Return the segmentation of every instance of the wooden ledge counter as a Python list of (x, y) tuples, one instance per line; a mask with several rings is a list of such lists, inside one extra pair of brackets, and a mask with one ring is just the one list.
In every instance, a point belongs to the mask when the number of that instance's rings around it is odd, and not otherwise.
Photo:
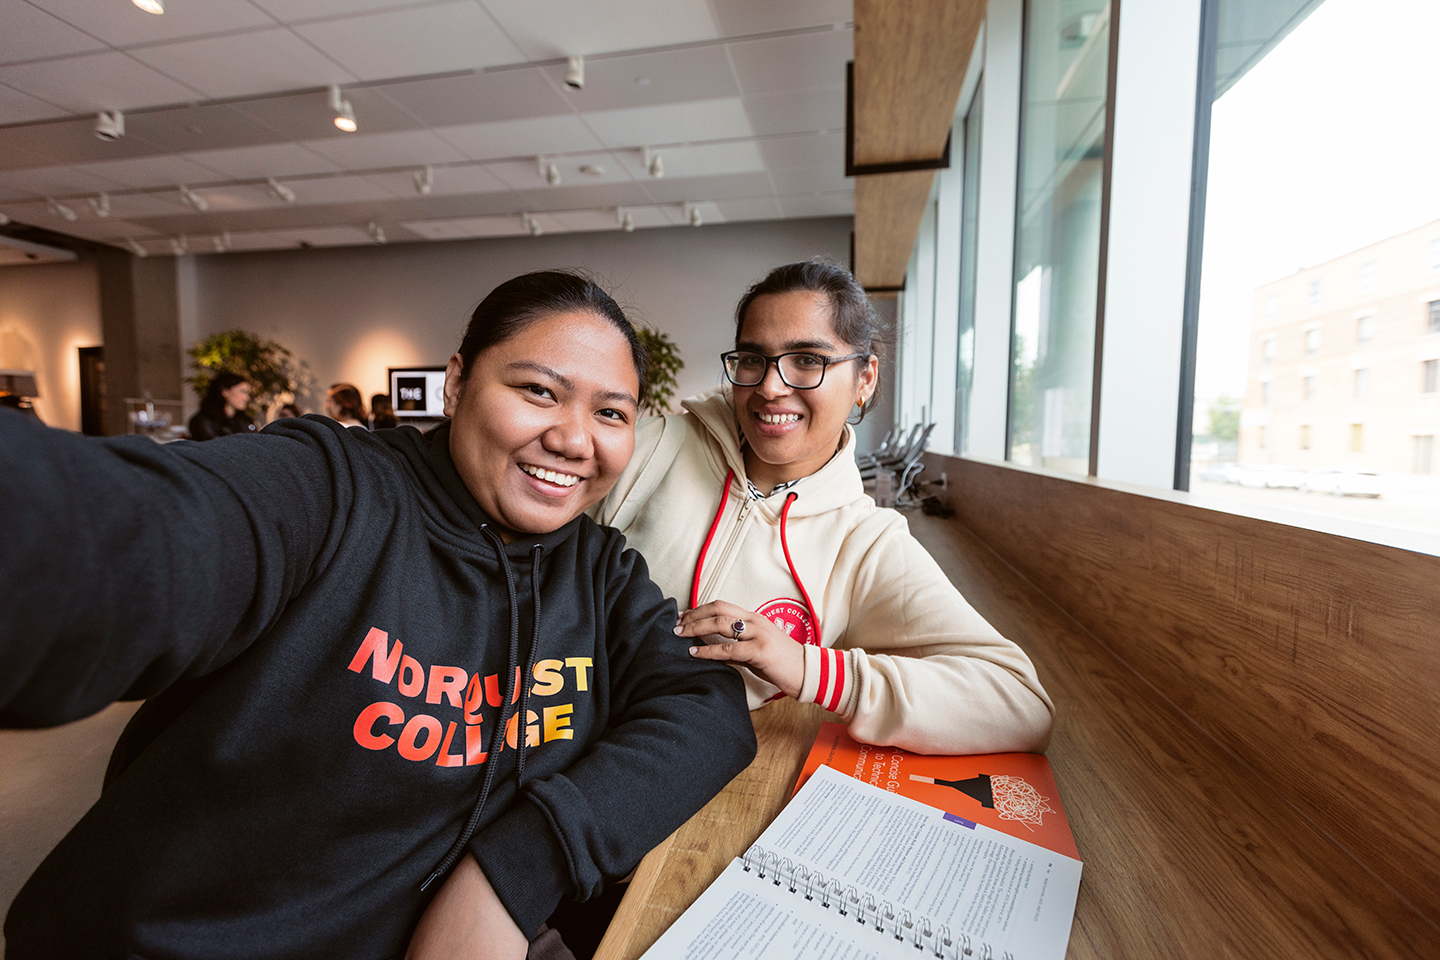
[[(1219, 958), (1440, 959), (1440, 930), (1286, 801), (1263, 776), (1227, 750), (958, 523), (909, 513), (911, 528), (979, 612), (1028, 651), (1057, 707), (1057, 724), (1048, 754), (1085, 867), (1067, 956), (1075, 960), (1215, 960)], [(786, 699), (754, 713), (761, 752), (750, 768), (643, 861), (598, 951), (596, 960), (636, 960), (719, 873), (759, 835), (787, 801), (825, 711)]]

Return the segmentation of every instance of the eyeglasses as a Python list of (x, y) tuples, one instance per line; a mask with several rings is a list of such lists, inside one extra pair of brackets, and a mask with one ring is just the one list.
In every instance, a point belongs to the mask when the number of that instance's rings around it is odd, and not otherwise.
[(793, 389), (806, 390), (820, 387), (829, 365), (869, 357), (866, 352), (834, 357), (805, 352), (793, 352), (772, 356), (745, 351), (730, 351), (721, 355), (727, 379), (736, 386), (758, 386), (764, 379), (771, 363), (775, 365), (784, 384)]

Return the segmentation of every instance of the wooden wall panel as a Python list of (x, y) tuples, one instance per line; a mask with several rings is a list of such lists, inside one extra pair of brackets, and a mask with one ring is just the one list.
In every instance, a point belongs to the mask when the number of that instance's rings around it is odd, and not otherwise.
[(1311, 820), (1436, 924), (1440, 918), (1440, 558), (980, 462), (935, 456), (932, 468), (948, 471), (957, 519), (1094, 634), (1174, 704), (1273, 786), (1298, 815)]
[(905, 284), (907, 267), (935, 176), (933, 170), (857, 177), (855, 187), (855, 273), (866, 288), (897, 288)]

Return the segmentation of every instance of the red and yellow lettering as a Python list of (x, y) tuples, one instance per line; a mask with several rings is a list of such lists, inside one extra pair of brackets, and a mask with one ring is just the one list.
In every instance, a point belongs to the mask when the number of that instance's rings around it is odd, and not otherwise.
[(532, 673), (537, 683), (532, 687), (531, 694), (537, 696), (549, 696), (561, 691), (564, 686), (563, 675), (559, 672), (563, 666), (562, 661), (554, 659), (545, 659), (535, 663)]
[(557, 739), (574, 739), (574, 731), (570, 727), (570, 716), (573, 712), (573, 704), (546, 706), (543, 711), (544, 741), (548, 742)]
[(397, 640), (393, 650), (387, 650), (388, 633), (372, 626), (348, 666), (349, 671), (360, 673), (366, 661), (373, 657), (372, 668), (372, 675), (375, 679), (387, 684), (391, 682), (401, 658), (402, 644)]
[(458, 724), (454, 721), (449, 721), (444, 738), (437, 755), (436, 764), (442, 767), (458, 767), (464, 765), (465, 757), (460, 754), (450, 754), (449, 750)]
[[(534, 711), (526, 710), (526, 747), (534, 747), (540, 744), (540, 734), (539, 727), (537, 722), (539, 718)], [(506, 727), (506, 742), (512, 749), (517, 748), (517, 732), (519, 716), (518, 712), (510, 717)]]
[[(401, 756), (408, 760), (417, 761), (424, 761), (437, 751), (441, 738), (441, 729), (439, 720), (426, 714), (416, 714), (406, 725), (401, 734), (397, 749)], [(422, 731), (425, 735), (422, 742), (420, 738)]]
[(460, 707), (462, 692), (468, 675), (466, 671), (460, 667), (432, 665), (430, 669), (428, 689), (426, 695), (426, 702), (430, 704), (438, 704), (443, 696), (455, 707)]
[(398, 688), (401, 694), (410, 697), (416, 697), (424, 687), (425, 675), (423, 667), (412, 656), (404, 655), (400, 663), (400, 672)]
[(365, 748), (378, 751), (386, 749), (395, 742), (395, 738), (387, 734), (374, 734), (374, 726), (377, 721), (383, 719), (390, 725), (396, 725), (404, 720), (403, 710), (397, 705), (386, 702), (377, 702), (363, 709), (358, 716), (353, 727), (355, 741)]
[(479, 711), (482, 704), (483, 691), (482, 686), (483, 681), (478, 673), (472, 676), (466, 689), (464, 699), (464, 719), (467, 724), (479, 724), (483, 719)]
[[(499, 686), (499, 678), (497, 674), (485, 677), (486, 700), (491, 707), (500, 707), (503, 701)], [(515, 684), (511, 698), (511, 704), (519, 699), (520, 689), (521, 667), (517, 665), (515, 669)]]
[(488, 755), (483, 748), (482, 728), (478, 725), (467, 725), (465, 732), (466, 739), (465, 754), (465, 765), (477, 765), (485, 762)]
[(588, 676), (587, 669), (593, 666), (593, 658), (583, 657), (566, 658), (565, 666), (575, 670), (576, 687), (577, 691), (588, 691)]

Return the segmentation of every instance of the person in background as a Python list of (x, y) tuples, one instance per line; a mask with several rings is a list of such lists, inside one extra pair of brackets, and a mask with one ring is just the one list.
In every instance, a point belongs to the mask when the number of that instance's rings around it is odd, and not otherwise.
[(284, 404), (280, 407), (277, 413), (276, 419), (298, 418), (304, 415), (297, 404), (292, 402)]
[(580, 515), (606, 493), (629, 459), (646, 382), (645, 355), (626, 316), (604, 290), (578, 275), (545, 271), (501, 283), (476, 309), (444, 378), (444, 424), (426, 435), (410, 427), (369, 434), (320, 417), (284, 420), (228, 443), (156, 445), (143, 438), (85, 439), (0, 410), (0, 469), (13, 510), (1, 503), (0, 727), (66, 724), (117, 699), (147, 699), (116, 745), (101, 797), (16, 896), (4, 928), (6, 958), (227, 956), (282, 960), (564, 957), (564, 944), (542, 924), (562, 899), (588, 899), (622, 876), (751, 761), (757, 749), (738, 674), (692, 657), (671, 631), (677, 614), (620, 535)]
[(251, 385), (243, 376), (229, 372), (221, 372), (212, 377), (199, 410), (189, 421), (190, 438), (197, 441), (206, 441), (229, 435), (255, 432), (256, 428), (251, 418), (246, 411), (251, 399)]
[(694, 642), (693, 656), (742, 666), (752, 710), (782, 695), (822, 704), (860, 741), (935, 755), (1045, 750), (1054, 708), (1025, 652), (990, 626), (959, 593), (894, 510), (880, 508), (863, 492), (848, 415), (861, 416), (875, 398), (883, 331), (859, 281), (836, 263), (814, 260), (779, 267), (749, 289), (737, 306), (735, 348), (721, 356), (726, 385), (683, 402), (684, 413), (641, 422), (632, 463), (593, 515), (619, 529), (646, 558), (661, 588), (681, 605), (676, 633)]
[(374, 394), (371, 400), (371, 412), (372, 416), (371, 429), (373, 430), (394, 428), (399, 426), (399, 420), (395, 414), (388, 394)]
[(354, 385), (344, 382), (333, 384), (327, 392), (325, 407), (326, 415), (346, 426), (359, 426), (368, 428), (368, 415), (359, 390)]

